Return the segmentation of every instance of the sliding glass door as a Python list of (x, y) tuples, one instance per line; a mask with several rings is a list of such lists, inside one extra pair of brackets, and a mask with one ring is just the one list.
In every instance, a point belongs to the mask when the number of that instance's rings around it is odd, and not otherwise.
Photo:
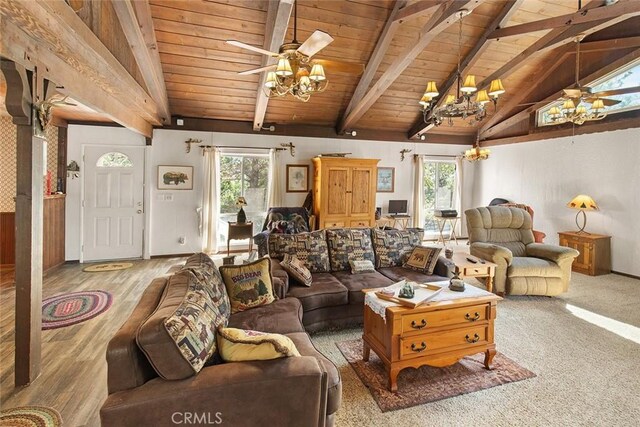
[[(456, 209), (460, 195), (457, 192), (457, 182), (458, 176), (456, 164), (455, 160), (436, 160), (424, 159), (424, 168), (423, 192), (425, 224), (424, 222), (425, 236), (427, 240), (436, 239), (439, 235), (438, 226), (434, 216), (435, 210), (448, 209)], [(448, 221), (443, 232), (450, 233), (450, 224)]]

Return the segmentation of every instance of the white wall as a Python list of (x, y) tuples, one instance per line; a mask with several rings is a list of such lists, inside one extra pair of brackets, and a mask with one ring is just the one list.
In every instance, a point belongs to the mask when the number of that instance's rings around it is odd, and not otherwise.
[[(195, 209), (201, 205), (202, 193), (203, 159), (201, 151), (195, 144), (190, 153), (186, 154), (184, 141), (190, 138), (201, 139), (204, 144), (252, 147), (279, 147), (281, 143), (293, 142), (296, 147), (296, 157), (291, 157), (288, 152), (280, 152), (283, 166), (282, 176), (284, 180), (285, 173), (284, 164), (311, 164), (311, 158), (320, 153), (335, 152), (351, 152), (350, 157), (377, 158), (381, 167), (395, 167), (395, 193), (377, 193), (377, 205), (386, 211), (389, 199), (407, 199), (411, 205), (413, 186), (413, 154), (456, 155), (464, 150), (467, 146), (418, 143), (379, 142), (350, 139), (329, 139), (275, 136), (267, 134), (250, 135), (174, 130), (155, 130), (152, 146), (147, 148), (145, 180), (148, 184), (145, 203), (147, 225), (146, 232), (148, 245), (145, 249), (145, 256), (186, 253), (198, 251), (201, 246)], [(82, 144), (125, 145), (145, 145), (143, 137), (123, 128), (111, 127), (70, 125), (68, 133), (68, 162), (74, 160), (81, 164)], [(68, 179), (67, 187), (66, 232), (66, 260), (78, 260), (80, 255), (80, 236), (81, 192), (80, 179)], [(194, 167), (194, 189), (189, 191), (157, 191), (157, 165), (181, 165)], [(471, 207), (472, 187), (476, 165), (465, 164), (464, 170), (463, 209)], [(285, 198), (285, 204), (289, 206), (301, 206), (306, 195), (302, 193), (286, 193), (283, 180), (281, 184)], [(400, 151), (405, 148), (414, 150), (406, 156), (404, 162), (400, 162)], [(182, 246), (178, 241), (182, 235), (187, 242)]]
[(547, 233), (546, 243), (558, 244), (557, 232), (576, 230), (575, 219), (576, 211), (565, 206), (577, 194), (589, 194), (600, 207), (600, 211), (587, 212), (587, 231), (612, 236), (612, 267), (614, 271), (640, 276), (640, 222), (637, 217), (640, 210), (640, 128), (492, 147), (491, 159), (480, 163), (473, 189), (473, 205), (485, 206), (496, 196), (531, 205), (535, 211), (534, 228)]

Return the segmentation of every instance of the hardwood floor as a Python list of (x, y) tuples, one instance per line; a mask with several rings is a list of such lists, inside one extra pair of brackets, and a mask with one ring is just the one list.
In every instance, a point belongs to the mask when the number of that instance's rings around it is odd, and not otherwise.
[(86, 290), (104, 290), (113, 294), (113, 305), (108, 311), (94, 318), (79, 324), (63, 328), (43, 331), (42, 360), (42, 373), (30, 386), (18, 389), (14, 388), (14, 342), (15, 286), (0, 288), (0, 408), (4, 409), (23, 405), (41, 405), (53, 407), (61, 413), (65, 426), (100, 426), (99, 410), (107, 394), (107, 369), (105, 355), (108, 341), (130, 314), (143, 291), (153, 278), (166, 274), (172, 266), (184, 262), (184, 258), (163, 258), (158, 259), (134, 261), (133, 268), (112, 272), (86, 273), (81, 270), (85, 265), (75, 264), (63, 265), (45, 276), (43, 286), (43, 298), (67, 292)]

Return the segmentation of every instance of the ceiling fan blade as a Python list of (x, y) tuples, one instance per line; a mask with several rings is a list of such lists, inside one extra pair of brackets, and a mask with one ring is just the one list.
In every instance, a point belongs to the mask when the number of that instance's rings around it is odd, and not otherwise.
[(596, 99), (600, 99), (602, 100), (604, 105), (607, 106), (613, 106), (618, 104), (623, 101), (611, 99), (595, 97), (596, 96), (588, 98), (585, 101), (589, 103), (593, 103)]
[(364, 71), (364, 64), (360, 63), (340, 61), (320, 59), (314, 59), (313, 62), (321, 65), (330, 73), (336, 72), (357, 75), (361, 75)]
[(328, 45), (334, 40), (332, 36), (325, 32), (318, 30), (316, 30), (296, 51), (310, 58)]
[(640, 86), (635, 86), (637, 87), (633, 87), (618, 89), (610, 90), (593, 93), (591, 94), (594, 96), (600, 97), (618, 95), (633, 93), (640, 93)]
[(529, 106), (534, 105), (540, 103), (538, 102), (530, 102), (528, 103), (523, 103), (515, 105), (516, 107), (525, 106)]
[(563, 89), (563, 91), (564, 97), (571, 98), (578, 98), (582, 95), (582, 91), (581, 88), (572, 87), (570, 88)]
[(229, 44), (245, 49), (249, 50), (269, 56), (276, 57), (280, 56), (279, 55), (278, 53), (273, 52), (257, 47), (247, 44), (241, 42), (236, 40), (227, 40), (226, 43)]
[(239, 72), (238, 74), (241, 75), (247, 75), (259, 73), (264, 71), (276, 69), (277, 65), (273, 64), (268, 66), (258, 68)]

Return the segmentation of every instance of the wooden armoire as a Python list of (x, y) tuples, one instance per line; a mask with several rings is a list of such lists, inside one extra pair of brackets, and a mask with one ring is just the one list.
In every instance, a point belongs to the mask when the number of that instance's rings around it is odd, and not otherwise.
[(332, 157), (317, 157), (313, 159), (314, 165), (314, 178), (313, 199), (317, 228), (364, 227), (375, 227), (376, 184), (378, 159), (367, 159)]

